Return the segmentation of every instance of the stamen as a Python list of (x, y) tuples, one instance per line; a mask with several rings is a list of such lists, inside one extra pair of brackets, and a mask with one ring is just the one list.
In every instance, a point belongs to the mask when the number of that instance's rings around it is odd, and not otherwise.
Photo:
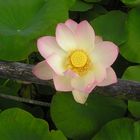
[(71, 54), (70, 59), (73, 66), (76, 67), (81, 68), (79, 67), (84, 67), (87, 62), (88, 59), (86, 53), (82, 51), (78, 50), (76, 51), (75, 51)]
[(81, 50), (74, 50), (76, 51), (72, 51), (68, 57), (68, 60), (66, 62), (66, 69), (70, 69), (76, 73), (80, 76), (81, 76), (87, 73), (88, 69), (89, 71), (91, 67), (91, 62), (89, 57), (87, 53), (85, 51)]

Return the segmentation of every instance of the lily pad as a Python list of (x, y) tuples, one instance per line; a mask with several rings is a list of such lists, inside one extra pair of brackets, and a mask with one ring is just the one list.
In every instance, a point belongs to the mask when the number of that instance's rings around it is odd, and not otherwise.
[(83, 1), (90, 2), (100, 2), (102, 0), (85, 0)]
[(41, 36), (45, 35), (49, 35), (54, 33), (56, 24), (65, 20), (68, 18), (68, 13), (69, 7), (73, 2), (75, 0), (59, 0), (59, 2), (56, 0), (29, 0), (25, 2), (24, 0), (7, 0), (3, 1), (0, 1), (0, 33), (1, 37), (0, 38), (0, 59), (14, 61), (26, 59), (31, 52), (36, 51), (36, 39)]
[(140, 5), (140, 0), (121, 0), (124, 4), (132, 6), (136, 6)]
[(120, 52), (124, 58), (125, 57), (128, 60), (132, 62), (135, 62), (140, 63), (140, 57), (139, 53), (140, 47), (140, 40), (139, 42), (140, 36), (140, 8), (135, 8), (133, 9), (129, 12), (128, 17), (126, 24), (127, 34), (127, 39), (126, 43), (123, 44), (120, 48)]
[(97, 35), (102, 36), (104, 40), (112, 41), (113, 42), (117, 44), (118, 45), (119, 45), (125, 42), (126, 40), (126, 35), (125, 24), (127, 16), (126, 14), (118, 10), (116, 10), (114, 11), (108, 12), (107, 14), (99, 16), (93, 20), (91, 22), (92, 27), (94, 28)]
[(58, 129), (62, 131), (66, 136), (72, 139), (81, 140), (88, 140), (107, 122), (113, 119), (118, 118), (124, 116), (127, 107), (125, 103), (123, 101), (112, 98), (101, 96), (94, 94), (90, 95), (86, 104), (82, 105), (75, 102), (71, 94), (67, 93), (57, 93), (53, 98), (51, 105), (51, 114), (53, 121)]
[(95, 136), (92, 140), (137, 140), (139, 139), (135, 139), (134, 136), (133, 120), (125, 118), (126, 119), (122, 118), (124, 119), (117, 119), (110, 122), (105, 125)]
[(66, 139), (62, 133), (61, 131), (57, 131), (49, 132), (49, 130), (48, 123), (45, 121), (41, 119), (38, 119), (34, 117), (29, 113), (23, 110), (16, 108), (12, 108), (6, 110), (1, 113), (0, 114), (0, 138), (3, 140), (40, 140), (56, 140), (60, 139), (62, 140), (66, 140)]
[[(124, 73), (122, 78), (127, 80), (131, 80), (140, 82), (140, 73), (139, 75), (140, 71), (140, 65), (136, 66), (134, 66), (128, 67)], [(128, 103), (128, 109), (134, 117), (139, 118), (140, 118), (140, 101), (133, 101), (129, 100)]]
[(138, 66), (131, 66), (127, 68), (122, 77), (122, 79), (129, 80), (137, 81), (140, 82), (140, 65), (136, 65)]
[(88, 10), (92, 8), (93, 6), (94, 5), (90, 4), (84, 2), (80, 0), (76, 0), (75, 4), (70, 8), (70, 11), (79, 11), (83, 12)]

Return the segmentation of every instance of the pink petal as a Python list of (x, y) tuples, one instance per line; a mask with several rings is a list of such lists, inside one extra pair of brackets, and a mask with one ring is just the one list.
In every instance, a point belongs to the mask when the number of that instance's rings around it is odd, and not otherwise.
[(95, 44), (101, 43), (103, 41), (102, 37), (99, 36), (95, 36)]
[(66, 26), (70, 29), (71, 29), (71, 31), (75, 32), (78, 24), (74, 21), (70, 19), (68, 19), (65, 23)]
[(56, 41), (56, 38), (55, 37), (45, 36), (46, 37), (42, 37), (38, 39), (37, 43), (38, 49), (41, 55), (46, 59), (46, 58), (54, 53), (60, 53), (58, 52), (62, 53), (63, 51), (59, 46)]
[(105, 65), (103, 66), (108, 67), (113, 64), (116, 59), (118, 55), (118, 47), (113, 43), (108, 41), (104, 41), (100, 43), (97, 43), (93, 51), (93, 58), (98, 59), (102, 65)]
[(75, 35), (74, 34), (66, 25), (61, 23), (62, 24), (58, 24), (56, 30), (56, 39), (61, 48), (66, 51), (70, 51), (76, 48), (77, 47), (75, 39)]
[(98, 86), (106, 86), (117, 82), (117, 78), (115, 73), (113, 69), (110, 67), (108, 68), (107, 69), (107, 75), (105, 79), (100, 83), (99, 82)]
[(64, 74), (64, 75), (68, 76), (72, 78), (78, 77), (78, 74), (77, 74), (71, 70), (69, 69), (65, 71)]
[(94, 61), (93, 66), (93, 67), (92, 71), (94, 75), (96, 83), (99, 83), (103, 81), (106, 77), (106, 71), (105, 67), (104, 67), (99, 63), (95, 63)]
[(86, 101), (89, 95), (90, 94), (86, 93), (76, 90), (73, 90), (72, 93), (75, 100), (77, 102), (81, 104), (84, 104)]
[(76, 30), (76, 34), (78, 47), (85, 49), (90, 51), (91, 50), (94, 48), (95, 34), (93, 29), (90, 24), (86, 21), (83, 21), (79, 23)]
[(40, 79), (45, 80), (53, 79), (52, 78), (52, 70), (49, 66), (46, 61), (43, 61), (39, 63), (35, 66), (34, 67), (32, 71), (34, 75)]
[(60, 76), (54, 73), (53, 75), (53, 79), (55, 87), (56, 90), (61, 91), (72, 91), (71, 82), (70, 83), (70, 78), (66, 76)]
[(71, 84), (73, 88), (77, 90), (85, 93), (89, 93), (94, 89), (96, 85), (95, 80), (94, 74), (92, 71), (87, 74), (83, 76), (75, 77), (77, 78), (72, 78)]
[(63, 54), (59, 54), (59, 55), (54, 54), (50, 56), (46, 59), (46, 60), (49, 65), (53, 70), (56, 74), (63, 76), (65, 71), (64, 65), (65, 63), (65, 57), (67, 57)]

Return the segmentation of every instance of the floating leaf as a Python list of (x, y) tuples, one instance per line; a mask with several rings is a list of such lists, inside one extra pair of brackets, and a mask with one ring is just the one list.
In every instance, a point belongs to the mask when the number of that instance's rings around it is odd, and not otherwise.
[(88, 4), (80, 0), (76, 0), (75, 4), (70, 8), (70, 11), (82, 11), (80, 12), (86, 11), (92, 8), (92, 4)]
[(59, 0), (59, 2), (56, 0), (29, 0), (25, 2), (24, 0), (6, 0), (4, 1), (0, 1), (0, 33), (1, 37), (0, 38), (0, 59), (7, 60), (14, 60), (14, 61), (26, 59), (30, 53), (36, 50), (36, 39), (41, 36), (46, 35), (52, 34), (54, 33), (56, 24), (65, 20), (68, 18), (68, 11), (69, 7), (68, 6), (72, 4), (75, 0)]
[(134, 62), (140, 63), (140, 57), (139, 53), (140, 47), (140, 40), (139, 42), (140, 36), (140, 8), (135, 8), (133, 9), (129, 12), (128, 19), (126, 23), (128, 24), (126, 24), (127, 30), (127, 42), (121, 46), (120, 53), (128, 60)]
[(85, 0), (83, 1), (90, 2), (100, 2), (102, 0)]
[(133, 124), (133, 120), (125, 118), (126, 119), (122, 118), (124, 119), (117, 119), (110, 122), (105, 125), (95, 136), (92, 140), (139, 140), (134, 138)]
[(40, 140), (56, 140), (60, 139), (62, 140), (66, 140), (66, 139), (63, 134), (59, 131), (49, 132), (49, 130), (47, 122), (43, 120), (39, 119), (36, 118), (32, 116), (32, 115), (25, 111), (17, 108), (11, 108), (13, 109), (8, 109), (0, 113), (0, 138), (3, 140)]
[(105, 124), (107, 122), (115, 118), (118, 118), (123, 116), (126, 110), (126, 105), (123, 101), (112, 98), (105, 97), (94, 94), (91, 94), (86, 104), (82, 105), (75, 102), (71, 94), (65, 93), (57, 93), (53, 98), (51, 106), (51, 115), (54, 122), (57, 128), (61, 130), (66, 136), (72, 139), (81, 140), (89, 139), (94, 134), (99, 130), (101, 126)]
[(46, 140), (67, 140), (66, 137), (65, 138), (62, 132), (58, 130), (56, 131), (52, 130), (50, 133), (50, 134), (47, 138)]
[(136, 81), (140, 82), (140, 65), (136, 66), (131, 66), (127, 68), (122, 77), (123, 79)]
[(117, 119), (112, 121), (108, 123), (94, 136), (92, 140), (139, 140), (140, 138), (140, 121), (136, 122), (135, 122), (132, 120), (127, 118), (123, 118), (121, 119)]
[(94, 4), (93, 8), (85, 12), (82, 12), (80, 15), (81, 20), (83, 20), (88, 19), (86, 20), (90, 21), (99, 16), (107, 13), (108, 12), (103, 6), (96, 4)]
[(132, 6), (136, 6), (140, 5), (140, 0), (121, 0), (124, 4)]
[(140, 118), (140, 102), (138, 101), (133, 101), (129, 100), (128, 103), (128, 109), (134, 117), (139, 118)]
[(92, 21), (91, 20), (91, 24), (95, 30), (96, 34), (103, 37), (104, 40), (108, 40), (113, 42), (117, 44), (118, 45), (119, 45), (125, 42), (126, 40), (126, 36), (125, 25), (126, 17), (127, 17), (125, 13), (115, 10), (117, 11), (112, 11), (107, 13), (107, 14), (99, 16)]
[[(132, 67), (128, 67), (126, 71), (124, 73), (122, 78), (127, 80), (131, 80), (138, 81), (140, 82), (140, 73), (139, 75), (140, 71), (140, 66), (130, 66)], [(133, 101), (129, 100), (128, 103), (128, 109), (134, 117), (139, 118), (140, 118), (140, 102), (138, 101)]]

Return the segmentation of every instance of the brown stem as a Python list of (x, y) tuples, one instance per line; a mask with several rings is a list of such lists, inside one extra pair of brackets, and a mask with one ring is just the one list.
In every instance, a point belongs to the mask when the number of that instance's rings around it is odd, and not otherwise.
[[(48, 85), (54, 88), (54, 86), (52, 80), (47, 81), (38, 79), (38, 78), (33, 75), (32, 71), (33, 65), (26, 64), (22, 63), (14, 62), (10, 62), (0, 61), (0, 77), (2, 78), (18, 80), (24, 81), (28, 82), (33, 83), (44, 85)], [(94, 89), (94, 92), (99, 92), (97, 93), (106, 96), (118, 97), (119, 98), (125, 99), (140, 100), (140, 84), (139, 82), (124, 80), (118, 79), (118, 82), (115, 84), (109, 86), (103, 87), (98, 87)]]
[(13, 96), (0, 93), (0, 97), (3, 98), (13, 100), (15, 101), (27, 103), (37, 105), (47, 107), (51, 106), (50, 105), (49, 103), (35, 100), (33, 100), (21, 97)]

